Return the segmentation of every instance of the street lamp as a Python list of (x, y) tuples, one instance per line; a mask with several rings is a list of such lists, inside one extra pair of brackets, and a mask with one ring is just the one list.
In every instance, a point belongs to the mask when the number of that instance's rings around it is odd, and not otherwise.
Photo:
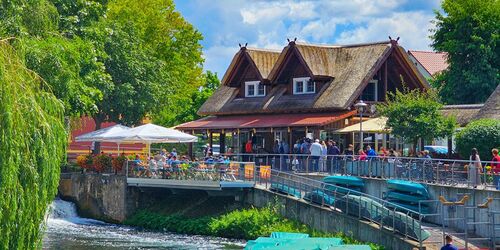
[(363, 113), (364, 113), (367, 106), (368, 105), (361, 100), (359, 102), (354, 105), (358, 112), (360, 116), (360, 148), (361, 150), (365, 149), (363, 147), (363, 138), (362, 121)]

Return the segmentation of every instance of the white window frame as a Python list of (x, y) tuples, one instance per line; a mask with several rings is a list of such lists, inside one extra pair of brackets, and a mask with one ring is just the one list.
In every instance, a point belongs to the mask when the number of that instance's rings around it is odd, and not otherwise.
[[(313, 82), (313, 91), (307, 91), (307, 84), (310, 80), (310, 77), (301, 77), (297, 78), (293, 78), (293, 93), (294, 95), (309, 94), (314, 94), (315, 92), (315, 82)], [(297, 84), (298, 84), (301, 83), (302, 85), (302, 92), (297, 92), (296, 89)]]
[[(263, 85), (264, 89), (264, 93), (263, 94), (259, 94), (258, 92), (259, 85), (261, 85), (261, 82), (259, 81), (248, 81), (246, 82), (245, 83), (245, 97), (262, 97), (266, 95), (266, 87), (267, 86)], [(249, 95), (248, 90), (250, 85), (254, 87), (254, 93), (253, 95)]]

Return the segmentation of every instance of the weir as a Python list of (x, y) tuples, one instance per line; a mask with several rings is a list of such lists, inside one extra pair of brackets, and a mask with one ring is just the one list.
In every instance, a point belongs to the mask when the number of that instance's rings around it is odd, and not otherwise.
[[(161, 196), (165, 191), (189, 195), (190, 190), (206, 193), (206, 196), (229, 196), (240, 202), (261, 207), (273, 202), (284, 205), (280, 211), (285, 217), (296, 219), (318, 230), (341, 232), (360, 240), (380, 244), (389, 249), (435, 249), (442, 244), (443, 234), (454, 234), (456, 243), (471, 248), (478, 246), (493, 248), (498, 236), (498, 212), (494, 210), (499, 207), (499, 198), (493, 198), (490, 208), (476, 209), (476, 204), (484, 197), (494, 195), (485, 190), (472, 192), (455, 187), (435, 186), (427, 186), (433, 200), (428, 201), (432, 206), (431, 212), (427, 214), (392, 205), (392, 209), (386, 208), (389, 202), (380, 199), (386, 189), (386, 181), (375, 178), (365, 178), (367, 194), (354, 191), (342, 192), (336, 189), (332, 192), (332, 185), (318, 181), (323, 175), (302, 175), (273, 170), (239, 162), (239, 169), (223, 172), (218, 170), (213, 173), (217, 178), (192, 173), (175, 179), (140, 178), (115, 175), (91, 174), (79, 174), (63, 175), (61, 179), (60, 192), (62, 197), (74, 201), (84, 216), (115, 222), (122, 221), (132, 214), (145, 202), (153, 202), (154, 196)], [(444, 206), (436, 200), (441, 195), (450, 200), (457, 200), (466, 193), (470, 198), (470, 202), (461, 206)], [(311, 194), (330, 194), (322, 197), (311, 199)], [(468, 225), (466, 231), (462, 230), (464, 224)]]

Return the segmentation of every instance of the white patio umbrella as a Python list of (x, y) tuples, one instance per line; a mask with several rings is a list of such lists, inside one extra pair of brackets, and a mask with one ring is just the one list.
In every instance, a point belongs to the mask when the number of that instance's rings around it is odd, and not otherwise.
[(109, 139), (123, 142), (146, 143), (149, 149), (149, 154), (151, 154), (151, 147), (150, 147), (152, 143), (183, 143), (196, 142), (198, 137), (188, 134), (184, 133), (175, 129), (167, 128), (150, 123), (140, 126), (115, 134), (111, 137)]
[(129, 127), (118, 124), (113, 126), (112, 126), (101, 129), (94, 131), (75, 137), (75, 141), (80, 142), (84, 141), (103, 142), (113, 142), (117, 143), (118, 147), (118, 154), (120, 154), (120, 145), (122, 141), (123, 140), (116, 140), (112, 139), (115, 135), (125, 131), (127, 131), (131, 129)]

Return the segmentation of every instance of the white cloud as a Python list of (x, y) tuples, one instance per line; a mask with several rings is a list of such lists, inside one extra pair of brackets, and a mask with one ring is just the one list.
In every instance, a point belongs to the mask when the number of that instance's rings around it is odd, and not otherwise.
[(388, 17), (374, 19), (352, 30), (342, 32), (336, 42), (340, 44), (344, 44), (368, 42), (387, 40), (389, 35), (394, 39), (399, 36), (401, 39), (399, 43), (403, 45), (407, 49), (429, 49), (430, 40), (429, 37), (430, 33), (429, 31), (433, 26), (430, 21), (432, 20), (433, 15), (421, 12), (403, 12), (401, 13), (395, 13)]
[(241, 0), (192, 0), (189, 4), (189, 12), (191, 17), (198, 21), (196, 25), (204, 34), (205, 69), (216, 71), (222, 77), (234, 54), (238, 49), (238, 43), (247, 43), (252, 47), (282, 49), (287, 43), (286, 39), (297, 37), (299, 41), (305, 41), (311, 43), (346, 44), (387, 40), (389, 35), (393, 37), (401, 36), (400, 43), (407, 49), (427, 49), (430, 42), (428, 29), (432, 27), (430, 22), (434, 17), (432, 9), (437, 7), (440, 0), (421, 0), (417, 1), (401, 0), (311, 0), (305, 1), (283, 0), (270, 1), (260, 0), (249, 1)]

